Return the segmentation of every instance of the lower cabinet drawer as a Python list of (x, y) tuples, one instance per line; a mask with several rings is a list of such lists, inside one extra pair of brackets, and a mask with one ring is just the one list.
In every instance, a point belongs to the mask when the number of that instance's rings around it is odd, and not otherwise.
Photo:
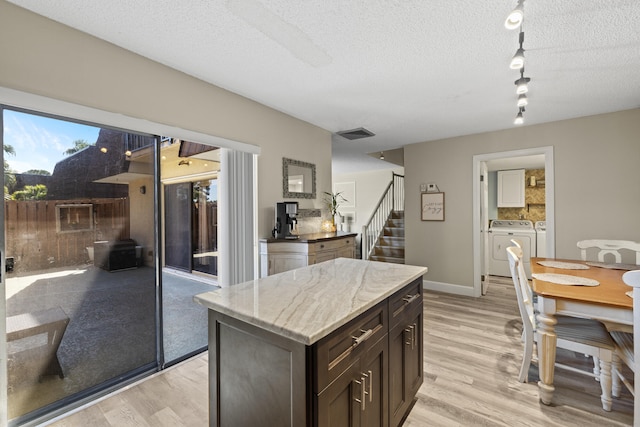
[(353, 245), (353, 238), (342, 238), (340, 239), (330, 240), (319, 242), (313, 243), (312, 245), (315, 252), (327, 251), (331, 251), (336, 250), (342, 248), (346, 246)]
[(357, 318), (348, 323), (327, 337), (315, 343), (316, 370), (316, 376), (314, 392), (319, 393), (353, 364), (356, 359), (369, 347), (381, 339), (388, 332), (388, 324), (387, 303), (384, 301)]
[(416, 307), (421, 306), (423, 302), (423, 290), (422, 277), (412, 282), (389, 299), (389, 316), (390, 328), (394, 327), (401, 322), (416, 309)]

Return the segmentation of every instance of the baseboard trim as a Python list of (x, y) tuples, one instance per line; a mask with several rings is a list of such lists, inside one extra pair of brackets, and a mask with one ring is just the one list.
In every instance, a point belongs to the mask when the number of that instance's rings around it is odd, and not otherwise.
[(428, 281), (424, 280), (423, 283), (423, 287), (425, 290), (429, 290), (448, 293), (457, 295), (468, 296), (472, 297), (475, 296), (473, 286), (466, 286), (446, 283), (440, 282)]

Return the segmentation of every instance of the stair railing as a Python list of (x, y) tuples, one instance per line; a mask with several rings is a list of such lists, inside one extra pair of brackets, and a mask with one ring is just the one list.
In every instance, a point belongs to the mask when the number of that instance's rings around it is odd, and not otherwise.
[(369, 219), (362, 228), (362, 234), (361, 238), (362, 244), (362, 259), (369, 259), (375, 245), (379, 237), (382, 233), (387, 220), (392, 211), (396, 210), (399, 211), (404, 211), (404, 176), (393, 173), (392, 180), (388, 185)]

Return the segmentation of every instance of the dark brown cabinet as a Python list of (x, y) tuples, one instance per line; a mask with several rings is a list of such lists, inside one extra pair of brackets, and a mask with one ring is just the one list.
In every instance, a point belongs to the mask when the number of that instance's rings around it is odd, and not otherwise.
[(342, 374), (317, 396), (317, 418), (319, 427), (338, 426), (347, 426), (380, 427), (388, 425), (388, 391), (386, 375), (388, 363), (388, 345), (387, 334), (353, 362)]
[(422, 279), (419, 278), (350, 321), (334, 330), (313, 344), (306, 345), (217, 312), (209, 311), (210, 426), (257, 425), (332, 427), (338, 426), (395, 427), (404, 419), (423, 380), (422, 357)]
[(414, 318), (405, 323), (398, 325), (390, 332), (389, 341), (389, 356), (390, 362), (389, 366), (390, 398), (390, 417), (392, 426), (398, 426), (403, 419), (412, 403), (414, 397), (423, 380), (422, 357), (423, 346), (422, 341), (422, 323), (423, 315), (421, 311)]
[(394, 427), (400, 425), (411, 406), (414, 398), (423, 381), (423, 309), (422, 286), (414, 283), (404, 289), (397, 295), (391, 298), (389, 302), (390, 306), (391, 329), (389, 333), (389, 407), (390, 425)]
[(388, 366), (388, 337), (386, 334), (385, 337), (369, 350), (365, 356), (362, 371), (363, 377), (364, 395), (359, 400), (364, 396), (364, 402), (359, 404), (362, 411), (362, 421), (360, 425), (366, 427), (377, 427), (388, 426), (388, 382), (387, 378)]

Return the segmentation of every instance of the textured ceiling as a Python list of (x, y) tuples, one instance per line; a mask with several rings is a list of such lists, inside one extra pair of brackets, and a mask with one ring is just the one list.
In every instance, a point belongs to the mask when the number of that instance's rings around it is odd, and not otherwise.
[[(390, 150), (412, 143), (509, 128), (517, 112), (514, 81), (520, 74), (507, 66), (518, 46), (518, 32), (504, 29), (505, 16), (516, 6), (516, 0), (225, 0), (47, 0), (9, 0), (10, 2), (103, 39), (144, 56), (334, 132), (363, 127), (375, 133), (376, 137), (351, 141), (333, 136), (334, 173), (391, 166), (365, 153)], [(640, 0), (526, 0), (524, 6), (526, 76), (531, 77), (529, 101), (524, 117), (528, 125), (640, 107)]]

